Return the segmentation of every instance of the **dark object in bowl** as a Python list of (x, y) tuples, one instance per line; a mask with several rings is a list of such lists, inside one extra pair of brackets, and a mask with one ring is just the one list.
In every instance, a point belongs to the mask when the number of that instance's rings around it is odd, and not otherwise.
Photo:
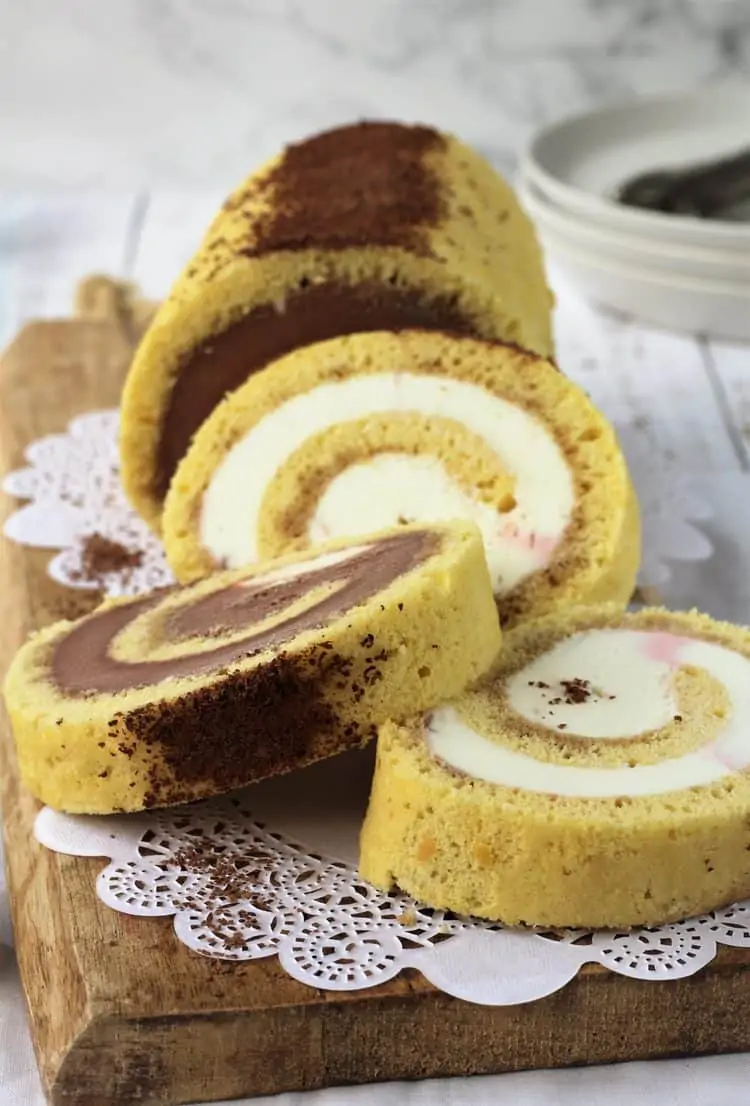
[(701, 218), (750, 219), (750, 146), (736, 154), (712, 162), (677, 170), (657, 170), (641, 174), (624, 183), (616, 192), (615, 197), (620, 203), (661, 212)]

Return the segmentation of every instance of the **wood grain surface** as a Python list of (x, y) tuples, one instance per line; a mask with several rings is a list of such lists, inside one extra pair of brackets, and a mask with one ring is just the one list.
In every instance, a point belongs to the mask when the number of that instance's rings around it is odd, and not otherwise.
[[(481, 1007), (441, 994), (413, 971), (365, 992), (337, 994), (310, 989), (287, 977), (274, 958), (236, 965), (196, 956), (173, 937), (171, 920), (131, 918), (106, 908), (95, 898), (94, 881), (102, 862), (53, 854), (34, 843), (31, 828), (38, 806), (19, 784), (11, 736), (3, 719), (0, 752), (7, 871), (19, 963), (27, 998), (36, 1054), (50, 1102), (67, 1106), (185, 1103), (366, 1081), (502, 1071), (750, 1049), (750, 950), (723, 948), (712, 965), (693, 978), (662, 984), (632, 981), (592, 965), (565, 989), (545, 999), (516, 1007)], [(91, 286), (77, 300), (86, 318), (27, 325), (0, 361), (0, 445), (3, 472), (22, 465), (24, 446), (42, 434), (63, 430), (74, 414), (115, 404), (138, 326), (131, 312), (123, 325), (122, 310), (128, 294), (110, 289), (116, 308), (103, 310)], [(67, 591), (45, 575), (48, 554), (3, 541), (0, 600), (0, 671), (27, 632), (53, 619), (79, 614), (95, 602), (95, 596)], [(5, 498), (1, 509), (6, 515), (14, 506)]]

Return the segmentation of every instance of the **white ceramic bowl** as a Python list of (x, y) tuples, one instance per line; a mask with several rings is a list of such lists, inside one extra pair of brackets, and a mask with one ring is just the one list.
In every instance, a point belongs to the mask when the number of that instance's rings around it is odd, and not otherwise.
[(750, 140), (750, 89), (745, 85), (723, 85), (692, 93), (642, 100), (581, 115), (547, 127), (535, 137), (521, 163), (522, 175), (562, 208), (612, 230), (647, 235), (653, 239), (693, 247), (704, 247), (746, 253), (750, 252), (750, 223), (707, 220), (657, 213), (621, 205), (612, 198), (617, 187), (641, 172), (698, 163), (746, 148)]
[(549, 260), (563, 271), (585, 296), (596, 303), (636, 317), (659, 327), (720, 338), (750, 342), (750, 283), (705, 280), (658, 274), (647, 268), (610, 261), (603, 261), (600, 256), (583, 249), (571, 249), (554, 234), (542, 230), (541, 237)]
[(714, 280), (750, 282), (750, 250), (746, 256), (736, 251), (682, 246), (671, 242), (663, 242), (635, 233), (626, 233), (595, 223), (579, 215), (560, 208), (529, 180), (520, 179), (517, 185), (518, 194), (524, 207), (542, 232), (552, 234), (566, 249), (583, 249), (599, 256), (604, 263), (611, 261), (644, 267), (665, 275), (676, 273), (686, 277)]

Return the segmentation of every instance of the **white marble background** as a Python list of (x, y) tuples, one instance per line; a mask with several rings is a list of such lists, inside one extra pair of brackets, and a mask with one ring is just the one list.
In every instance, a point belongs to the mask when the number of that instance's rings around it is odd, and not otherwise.
[(629, 94), (666, 91), (733, 77), (750, 79), (750, 0), (0, 0), (0, 188), (14, 190), (61, 186), (96, 187), (228, 186), (282, 143), (315, 129), (356, 117), (389, 116), (423, 120), (455, 131), (507, 170), (531, 131), (550, 119)]

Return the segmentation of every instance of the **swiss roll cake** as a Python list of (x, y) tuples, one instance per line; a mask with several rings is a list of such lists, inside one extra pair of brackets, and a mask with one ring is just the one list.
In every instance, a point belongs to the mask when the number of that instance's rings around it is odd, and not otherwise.
[(218, 405), (196, 435), (170, 486), (163, 519), (163, 537), (169, 562), (179, 579), (188, 581), (224, 567), (236, 567), (337, 538), (405, 523), (462, 518), (477, 525), (482, 533), (493, 589), (505, 624), (576, 603), (627, 602), (633, 590), (640, 552), (639, 515), (627, 467), (613, 428), (579, 387), (564, 377), (548, 359), (504, 343), (428, 331), (413, 330), (344, 336), (290, 353), (254, 376)]
[(219, 402), (257, 370), (291, 350), (337, 335), (409, 327), (435, 328), (508, 339), (544, 354), (551, 352), (550, 299), (535, 233), (512, 191), (484, 159), (456, 139), (427, 127), (388, 122), (372, 122), (340, 127), (288, 147), (241, 184), (225, 203), (145, 335), (130, 370), (122, 401), (121, 445), (123, 485), (137, 509), (157, 529), (170, 480), (197, 429)]
[(404, 724), (388, 723), (381, 729), (372, 795), (361, 838), (360, 873), (379, 887), (395, 885), (434, 906), (507, 922), (557, 927), (625, 927), (679, 920), (750, 896), (750, 632), (698, 614), (649, 609), (633, 614), (595, 607), (531, 622), (506, 634), (499, 664), (479, 687)]
[(19, 651), (7, 674), (4, 690), (24, 782), (36, 797), (62, 811), (89, 813), (131, 811), (185, 802), (221, 793), (366, 743), (382, 721), (432, 706), (477, 678), (495, 660), (501, 634), (479, 532), (470, 525), (408, 527), (324, 546), (313, 554), (291, 555), (260, 567), (221, 573), (190, 587), (165, 589), (137, 598), (109, 602), (78, 622), (60, 622), (39, 632)]

